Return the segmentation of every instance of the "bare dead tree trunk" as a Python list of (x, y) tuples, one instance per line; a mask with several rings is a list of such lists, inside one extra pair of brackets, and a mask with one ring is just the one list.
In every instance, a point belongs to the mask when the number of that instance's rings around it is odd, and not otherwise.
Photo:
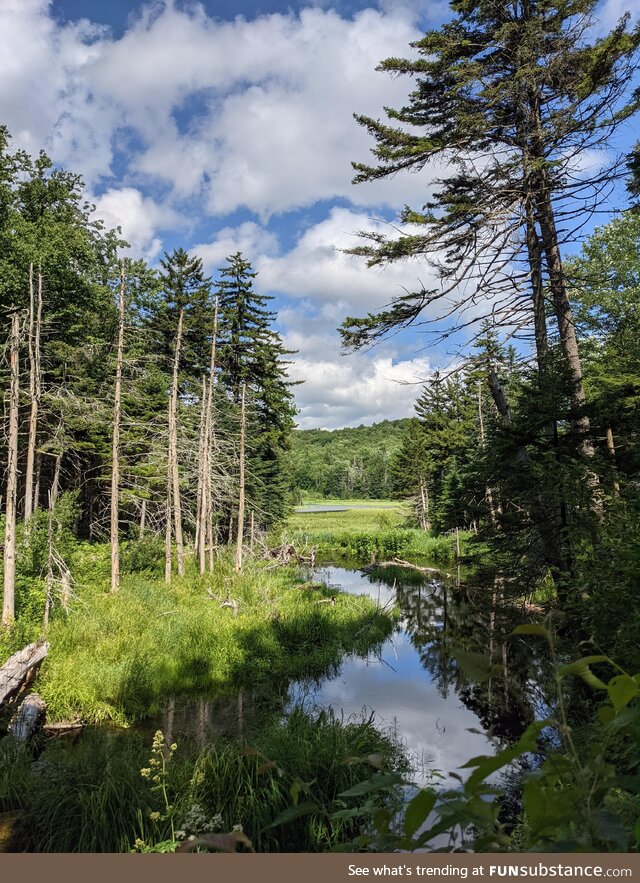
[(619, 496), (620, 490), (620, 485), (618, 479), (616, 456), (616, 452), (613, 434), (611, 426), (609, 424), (606, 431), (606, 439), (607, 447), (613, 470), (613, 487), (615, 497)]
[(242, 569), (244, 519), (245, 497), (245, 427), (246, 417), (245, 408), (246, 384), (242, 384), (241, 403), (240, 440), (239, 463), (239, 485), (238, 508), (238, 519), (236, 548), (235, 569), (239, 573)]
[(33, 498), (33, 514), (39, 509), (40, 490), (41, 470), (41, 454), (38, 452), (35, 459), (35, 476)]
[[(45, 605), (43, 621), (45, 629), (48, 624), (52, 605), (53, 593), (53, 582), (54, 578), (53, 573), (53, 514), (54, 500), (52, 490), (49, 491), (48, 510), (47, 539), (47, 569), (45, 593)], [(57, 457), (56, 466), (58, 462)]]
[(205, 473), (205, 465), (204, 461), (206, 414), (207, 384), (206, 378), (203, 372), (201, 383), (200, 418), (198, 450), (198, 472), (194, 545), (197, 559), (200, 557), (203, 500)]
[(198, 467), (195, 533), (194, 544), (196, 556), (199, 562), (205, 553), (201, 553), (204, 521), (203, 509), (204, 505), (204, 488), (206, 468), (205, 457), (205, 440), (207, 383), (204, 373), (201, 380), (200, 422), (198, 448)]
[(7, 461), (6, 511), (4, 557), (4, 582), (2, 624), (8, 626), (13, 622), (15, 615), (16, 534), (17, 485), (18, 475), (18, 429), (20, 320), (18, 311), (14, 310), (11, 316), (10, 359), (10, 392)]
[(167, 475), (166, 504), (165, 531), (165, 582), (170, 585), (172, 576), (172, 476), (170, 458), (169, 456)]
[(61, 469), (61, 465), (63, 454), (61, 450), (56, 456), (53, 479), (50, 491), (50, 509), (51, 505), (55, 506), (59, 493)]
[(126, 292), (125, 269), (125, 262), (121, 258), (120, 265), (120, 279), (118, 313), (119, 317), (114, 398), (112, 451), (111, 509), (110, 516), (111, 570), (111, 591), (116, 592), (119, 588), (120, 577), (119, 542), (119, 466), (121, 415), (122, 378), (124, 345), (125, 317), (126, 310), (125, 297)]
[(33, 487), (38, 415), (41, 392), (41, 375), (40, 344), (42, 313), (42, 293), (43, 281), (41, 272), (38, 273), (37, 302), (34, 291), (34, 265), (30, 262), (29, 273), (29, 326), (28, 339), (30, 408), (28, 441), (25, 480), (24, 515), (25, 525), (29, 520), (35, 508)]
[(174, 526), (176, 546), (178, 575), (182, 576), (184, 572), (184, 553), (180, 488), (178, 463), (177, 428), (177, 418), (179, 383), (179, 365), (183, 334), (184, 314), (184, 309), (180, 309), (174, 352), (173, 378), (169, 408), (169, 452), (168, 465), (172, 487)]
[(209, 369), (209, 380), (207, 392), (204, 441), (204, 458), (205, 462), (202, 507), (201, 544), (200, 559), (200, 574), (203, 575), (205, 571), (205, 555), (207, 544), (209, 551), (209, 572), (213, 572), (214, 559), (213, 554), (213, 528), (212, 523), (213, 513), (212, 480), (211, 472), (213, 463), (214, 424), (213, 413), (213, 394), (215, 382), (216, 354), (216, 348), (218, 325), (218, 312), (219, 302), (217, 297), (215, 302), (210, 364)]
[(422, 525), (425, 532), (429, 532), (431, 525), (429, 515), (429, 505), (428, 488), (425, 480), (421, 480), (420, 486), (422, 513)]
[[(61, 449), (56, 455), (52, 484), (48, 494), (47, 550), (47, 570), (45, 596), (44, 626), (47, 626), (53, 601), (53, 583), (54, 579), (53, 570), (54, 559), (53, 524), (54, 510), (59, 493), (61, 465), (63, 454)], [(63, 607), (68, 605), (68, 594), (62, 598)]]
[(142, 540), (145, 534), (146, 518), (146, 507), (147, 501), (143, 497), (141, 504), (140, 518), (139, 527), (139, 539)]

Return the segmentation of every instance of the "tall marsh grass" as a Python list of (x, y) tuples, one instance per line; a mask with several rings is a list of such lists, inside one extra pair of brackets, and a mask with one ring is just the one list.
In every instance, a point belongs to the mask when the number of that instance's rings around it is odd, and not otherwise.
[[(47, 633), (52, 647), (38, 679), (38, 688), (47, 703), (49, 719), (79, 719), (95, 723), (106, 720), (122, 723), (153, 713), (164, 696), (193, 691), (221, 692), (242, 685), (254, 688), (288, 678), (321, 673), (347, 651), (363, 651), (387, 638), (393, 623), (368, 600), (339, 594), (334, 604), (317, 604), (328, 592), (301, 588), (293, 570), (269, 570), (250, 565), (240, 577), (233, 573), (230, 561), (220, 560), (214, 578), (184, 577), (167, 586), (151, 573), (127, 574), (118, 593), (109, 595), (102, 582), (83, 587), (67, 616), (58, 616)], [(238, 615), (207, 596), (207, 590), (221, 600), (228, 596), (238, 602)]]
[[(297, 546), (315, 546), (320, 556), (326, 558), (334, 556), (347, 557), (366, 564), (373, 558), (380, 560), (396, 557), (402, 557), (412, 560), (427, 560), (437, 563), (452, 563), (456, 556), (456, 540), (454, 535), (434, 536), (416, 528), (406, 527), (407, 511), (399, 505), (392, 509), (371, 508), (351, 509), (341, 512), (292, 513), (280, 538), (280, 542), (290, 542)], [(460, 539), (463, 550), (468, 534), (461, 532)]]
[[(250, 748), (238, 739), (217, 741), (201, 753), (190, 753), (179, 744), (167, 767), (166, 786), (174, 829), (181, 838), (240, 825), (259, 851), (321, 852), (365, 829), (372, 819), (368, 812), (343, 821), (331, 820), (329, 811), (336, 808), (337, 795), (369, 774), (368, 756), (386, 766), (406, 772), (407, 763), (401, 748), (393, 736), (379, 732), (369, 719), (343, 722), (324, 712), (312, 716), (296, 708), (285, 719), (273, 718), (248, 736)], [(35, 766), (14, 771), (14, 800), (0, 802), (0, 807), (21, 810), (11, 848), (34, 852), (126, 852), (141, 842), (150, 848), (171, 838), (171, 825), (164, 816), (161, 798), (141, 772), (147, 766), (150, 747), (138, 732), (102, 728), (87, 731), (75, 742), (60, 740), (50, 745)], [(290, 806), (296, 788), (302, 802), (312, 797), (320, 811), (293, 820), (285, 825), (273, 825), (279, 815)]]

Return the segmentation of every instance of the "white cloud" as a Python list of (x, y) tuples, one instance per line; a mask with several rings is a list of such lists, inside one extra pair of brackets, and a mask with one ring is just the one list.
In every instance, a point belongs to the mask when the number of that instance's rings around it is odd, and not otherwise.
[[(298, 345), (304, 348), (290, 370), (292, 380), (304, 380), (303, 384), (295, 388), (296, 402), (300, 412), (297, 419), (300, 427), (304, 429), (315, 428), (332, 429), (412, 416), (414, 403), (419, 393), (420, 385), (428, 378), (430, 371), (428, 359), (422, 358), (395, 362), (390, 356), (371, 356), (363, 354), (340, 355), (337, 342), (328, 337), (319, 336), (309, 342), (312, 353), (306, 348), (307, 341), (294, 335), (287, 335), (285, 340), (288, 346)], [(323, 354), (311, 356), (314, 351)]]
[(264, 217), (325, 199), (344, 197), (360, 205), (422, 201), (424, 185), (408, 176), (352, 188), (350, 160), (368, 160), (371, 138), (351, 117), (354, 112), (380, 116), (384, 104), (400, 104), (406, 97), (407, 83), (373, 71), (381, 57), (409, 52), (408, 43), (420, 35), (406, 7), (363, 10), (349, 20), (332, 9), (306, 8), (295, 14), (275, 14), (224, 22), (210, 18), (199, 4), (180, 9), (172, 2), (147, 7), (118, 40), (86, 20), (63, 26), (53, 20), (46, 0), (6, 0), (0, 6), (0, 73), (3, 82), (2, 117), (22, 144), (33, 150), (45, 144), (55, 160), (82, 174), (94, 188), (113, 174), (115, 150), (126, 141), (129, 183), (148, 180), (169, 184), (175, 201), (196, 195), (210, 213), (223, 214), (244, 206)]
[(220, 230), (212, 242), (197, 244), (192, 247), (191, 252), (199, 256), (203, 261), (204, 268), (208, 272), (213, 271), (221, 265), (229, 255), (241, 251), (247, 259), (255, 265), (263, 256), (278, 253), (278, 241), (276, 236), (254, 222), (249, 221), (241, 224), (237, 227), (226, 227)]
[(423, 284), (426, 288), (437, 287), (436, 278), (424, 261), (412, 259), (382, 268), (367, 268), (362, 257), (345, 254), (342, 250), (358, 245), (360, 241), (356, 234), (361, 230), (382, 233), (391, 236), (395, 234), (394, 228), (385, 222), (373, 219), (365, 214), (334, 207), (325, 219), (305, 231), (291, 251), (280, 255), (261, 255), (255, 262), (260, 274), (259, 280), (261, 288), (277, 290), (295, 298), (310, 298), (323, 305), (334, 304), (332, 319), (336, 317), (335, 305), (342, 304), (346, 309), (369, 310), (381, 307), (408, 290), (419, 290)]
[(178, 215), (167, 207), (161, 206), (135, 188), (125, 187), (110, 189), (95, 199), (96, 208), (95, 216), (103, 220), (107, 228), (121, 227), (123, 236), (131, 246), (125, 252), (135, 257), (142, 255), (148, 260), (154, 259), (159, 253), (162, 247), (162, 241), (155, 234), (158, 229), (166, 229), (179, 223)]

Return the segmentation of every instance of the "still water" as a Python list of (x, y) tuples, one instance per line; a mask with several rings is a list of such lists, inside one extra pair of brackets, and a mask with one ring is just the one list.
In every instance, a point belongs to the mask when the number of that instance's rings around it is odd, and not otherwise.
[[(435, 769), (447, 778), (450, 772), (466, 777), (460, 767), (476, 755), (494, 753), (495, 749), (518, 738), (537, 713), (530, 688), (536, 663), (529, 646), (512, 634), (514, 619), (522, 622), (522, 612), (501, 604), (491, 588), (474, 591), (443, 575), (433, 578), (402, 567), (361, 569), (331, 564), (305, 571), (302, 576), (351, 594), (368, 595), (384, 607), (397, 605), (402, 614), (393, 635), (364, 658), (347, 653), (333, 672), (318, 680), (299, 680), (285, 687), (284, 715), (298, 704), (310, 711), (325, 709), (346, 720), (372, 716), (377, 727), (392, 731), (409, 752), (415, 766), (414, 780), (423, 783)], [(169, 739), (193, 738), (201, 747), (223, 736), (247, 735), (260, 719), (255, 708), (260, 699), (241, 689), (234, 700), (184, 697), (172, 698), (155, 720), (146, 722), (148, 728), (161, 727)], [(468, 676), (457, 661), (460, 651), (489, 656), (499, 672), (479, 683)]]
[[(381, 648), (367, 658), (346, 657), (337, 675), (318, 684), (298, 682), (291, 687), (289, 702), (311, 708), (330, 708), (346, 718), (374, 712), (376, 725), (382, 729), (392, 729), (405, 746), (416, 765), (416, 780), (420, 781), (433, 768), (443, 773), (456, 772), (469, 758), (492, 751), (492, 744), (478, 716), (464, 704), (454, 687), (438, 676), (438, 665), (433, 672), (425, 662), (425, 652), (437, 661), (445, 649), (439, 642), (443, 635), (448, 588), (440, 581), (424, 579), (406, 570), (394, 568), (392, 573), (379, 569), (367, 572), (329, 565), (312, 571), (311, 577), (348, 593), (369, 595), (383, 606), (398, 603), (403, 614), (396, 631)], [(427, 624), (433, 639), (424, 647), (417, 631), (423, 618), (429, 620)]]

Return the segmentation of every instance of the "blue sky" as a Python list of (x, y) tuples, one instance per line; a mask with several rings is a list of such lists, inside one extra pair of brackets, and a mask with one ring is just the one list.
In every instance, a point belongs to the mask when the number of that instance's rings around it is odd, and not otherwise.
[[(109, 226), (121, 225), (133, 253), (153, 261), (178, 244), (198, 252), (210, 273), (240, 248), (258, 271), (259, 290), (275, 296), (279, 327), (289, 348), (299, 350), (291, 370), (294, 378), (306, 381), (296, 388), (300, 426), (330, 428), (410, 415), (420, 380), (451, 358), (445, 347), (430, 348), (413, 334), (399, 335), (370, 353), (342, 356), (336, 328), (346, 315), (360, 315), (388, 303), (395, 295), (429, 281), (429, 269), (416, 261), (375, 272), (339, 250), (354, 243), (357, 229), (384, 229), (404, 204), (421, 205), (432, 181), (429, 172), (353, 187), (350, 160), (368, 160), (370, 137), (351, 119), (354, 112), (380, 117), (383, 106), (398, 106), (406, 99), (407, 83), (374, 71), (382, 57), (408, 54), (408, 43), (448, 14), (444, 0), (358, 0), (346, 3), (284, 3), (279, 0), (135, 3), (115, 0), (1, 0), (0, 5), (0, 119), (9, 126), (16, 144), (36, 153), (43, 146), (57, 163), (84, 176), (90, 197)], [(623, 11), (621, 0), (605, 0), (600, 18), (604, 26), (612, 25)]]

